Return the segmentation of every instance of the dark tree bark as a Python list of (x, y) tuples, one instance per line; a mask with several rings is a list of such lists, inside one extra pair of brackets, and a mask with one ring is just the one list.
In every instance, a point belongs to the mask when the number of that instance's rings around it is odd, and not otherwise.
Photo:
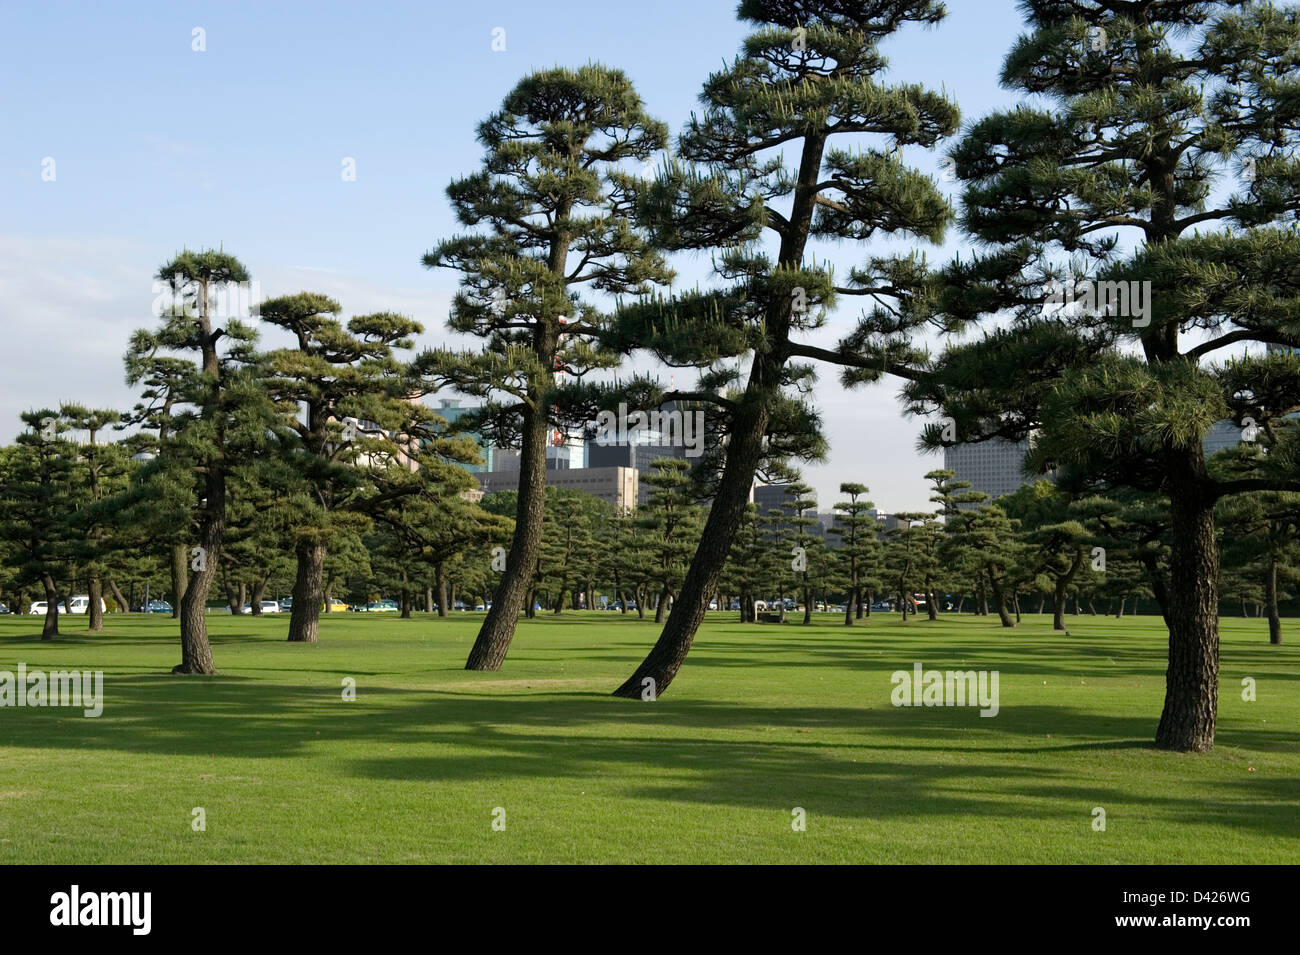
[(51, 575), (43, 574), (42, 580), (47, 606), (42, 628), (42, 640), (50, 640), (59, 635), (58, 613), (59, 596), (57, 586)]
[[(1082, 547), (1076, 551), (1075, 556), (1065, 574), (1057, 575), (1054, 580), (1054, 591), (1053, 595), (1054, 609), (1053, 630), (1065, 630), (1064, 617), (1067, 590), (1075, 578), (1085, 558), (1085, 553)], [(1076, 593), (1075, 600), (1075, 614), (1078, 615), (1078, 598)]]
[(103, 609), (102, 605), (103, 589), (102, 579), (98, 573), (89, 574), (88, 587), (89, 605), (87, 609), (88, 619), (88, 632), (99, 632), (103, 630)]
[(1218, 667), (1218, 632), (1217, 625), (1219, 560), (1213, 512), (1214, 500), (1207, 487), (1203, 457), (1199, 446), (1184, 454), (1167, 456), (1170, 482), (1169, 633), (1169, 663), (1166, 675), (1166, 697), (1155, 740), (1159, 747), (1185, 752), (1205, 752), (1213, 747), (1217, 713)]
[(1010, 614), (1005, 590), (998, 575), (991, 573), (987, 574), (990, 588), (993, 592), (995, 606), (1002, 626), (1006, 628), (1012, 628), (1016, 625)]
[(171, 549), (171, 558), (170, 565), (173, 605), (172, 615), (173, 619), (179, 619), (181, 614), (181, 608), (188, 584), (188, 576), (189, 554), (185, 544), (175, 544)]
[(448, 582), (444, 564), (439, 562), (436, 568), (436, 580), (438, 592), (438, 615), (444, 618), (449, 615), (450, 606)]
[(1270, 557), (1269, 565), (1266, 572), (1265, 581), (1266, 610), (1268, 619), (1270, 644), (1275, 645), (1282, 644), (1281, 620), (1278, 605), (1278, 590), (1277, 583), (1278, 557), (1274, 552)]
[(249, 597), (250, 608), (255, 616), (260, 616), (263, 614), (262, 605), (268, 581), (266, 576), (255, 578)]
[(132, 612), (132, 605), (122, 593), (114, 579), (110, 578), (107, 581), (107, 585), (119, 609), (119, 612), (128, 613)]
[(327, 546), (324, 541), (304, 537), (295, 544), (297, 567), (288, 637), (289, 642), (314, 643), (318, 641), (320, 613), (325, 600), (324, 587), (324, 564), (327, 554)]
[(225, 476), (219, 467), (211, 467), (205, 481), (207, 495), (203, 504), (203, 516), (200, 533), (201, 560), (197, 567), (192, 563), (181, 606), (181, 634), (182, 662), (172, 669), (175, 674), (213, 675), (217, 673), (212, 655), (206, 627), (206, 600), (218, 572), (224, 539), (226, 498)]

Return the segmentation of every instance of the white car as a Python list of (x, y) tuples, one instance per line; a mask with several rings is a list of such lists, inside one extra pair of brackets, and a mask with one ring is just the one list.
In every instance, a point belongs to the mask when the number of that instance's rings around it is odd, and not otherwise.
[[(48, 601), (36, 601), (31, 604), (28, 613), (30, 615), (38, 615), (43, 616), (47, 614), (48, 610)], [(66, 603), (59, 603), (58, 612), (62, 614), (67, 612)]]
[[(74, 614), (84, 614), (88, 613), (90, 603), (90, 599), (88, 595), (74, 595), (66, 605), (66, 612)], [(107, 612), (105, 602), (101, 597), (100, 601), (101, 613)]]
[[(280, 613), (281, 609), (279, 603), (274, 600), (264, 600), (260, 602), (260, 612), (263, 614)], [(252, 612), (251, 604), (243, 604), (243, 613), (248, 614)]]

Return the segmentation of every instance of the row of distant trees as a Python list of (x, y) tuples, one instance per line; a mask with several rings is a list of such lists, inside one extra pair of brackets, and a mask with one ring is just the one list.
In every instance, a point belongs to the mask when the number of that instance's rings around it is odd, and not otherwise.
[[(755, 622), (762, 601), (784, 620), (787, 597), (799, 607), (806, 625), (816, 610), (843, 605), (846, 626), (872, 615), (873, 604), (884, 599), (903, 617), (922, 612), (932, 621), (948, 611), (996, 615), (1005, 627), (1015, 627), (1024, 612), (1053, 612), (1055, 628), (1064, 630), (1066, 614), (1133, 611), (1144, 601), (1166, 613), (1169, 536), (1168, 510), (1155, 495), (1072, 496), (1043, 480), (995, 502), (943, 469), (930, 472), (932, 511), (898, 513), (885, 530), (863, 484), (843, 483), (832, 526), (821, 529), (812, 490), (796, 480), (786, 485), (788, 506), (763, 513), (749, 505), (721, 575), (718, 605), (739, 608), (741, 621)], [(341, 597), (351, 605), (391, 596), (404, 617), (490, 603), (505, 567), (507, 534), (518, 505), (516, 492), (489, 494), (475, 506), (464, 500), (465, 478), (411, 481), (411, 459), (404, 450), (396, 463), (367, 454), (355, 480), (396, 479), (404, 492), (387, 503), (354, 510), (317, 538), (285, 481), (301, 475), (263, 457), (231, 470), (219, 567), (204, 602), (223, 601), (232, 613), (260, 614), (263, 597), (300, 591), (301, 556), (321, 569), (320, 589), (326, 610)], [(151, 596), (170, 599), (177, 617), (189, 581), (178, 561), (197, 572), (201, 550), (173, 546), (163, 505), (170, 472), (137, 449), (158, 446), (149, 435), (107, 440), (126, 416), (69, 405), (24, 416), (29, 428), (0, 458), (0, 596), (9, 595), (19, 613), (32, 592), (47, 599), (42, 636), (56, 636), (60, 620), (53, 608), (79, 586), (89, 592), (88, 630), (103, 629), (100, 599), (117, 611), (131, 610)], [(647, 503), (629, 514), (583, 492), (548, 487), (544, 500), (542, 546), (526, 592), (525, 615), (610, 605), (661, 622), (682, 588), (708, 514), (685, 460), (668, 457), (654, 462)], [(1268, 619), (1271, 643), (1282, 642), (1280, 606), (1300, 579), (1300, 494), (1252, 495), (1221, 509), (1220, 526), (1226, 537), (1220, 593)], [(473, 516), (475, 527), (451, 526)]]

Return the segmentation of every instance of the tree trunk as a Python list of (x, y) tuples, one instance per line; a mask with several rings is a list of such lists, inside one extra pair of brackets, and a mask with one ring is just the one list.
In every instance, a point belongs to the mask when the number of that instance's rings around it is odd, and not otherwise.
[(119, 608), (119, 612), (129, 613), (133, 610), (131, 604), (122, 593), (114, 579), (108, 578), (107, 584), (115, 602)]
[(444, 564), (440, 561), (436, 567), (436, 578), (438, 593), (438, 616), (444, 618), (449, 616), (450, 604), (448, 582)]
[(1064, 617), (1066, 596), (1066, 591), (1068, 584), (1064, 576), (1055, 577), (1053, 599), (1054, 603), (1053, 612), (1053, 630), (1058, 631), (1065, 631)]
[(213, 659), (206, 626), (206, 602), (221, 561), (225, 524), (225, 477), (218, 468), (212, 467), (205, 480), (206, 494), (203, 504), (203, 515), (200, 531), (200, 551), (192, 559), (188, 578), (185, 583), (180, 618), (182, 662), (172, 669), (173, 674), (213, 675), (217, 673)]
[(261, 604), (264, 596), (267, 584), (267, 578), (261, 577), (255, 580), (252, 586), (249, 601), (253, 615), (257, 616), (261, 616), (263, 612)]
[(102, 602), (103, 590), (102, 579), (98, 573), (89, 574), (88, 587), (89, 605), (87, 609), (88, 619), (88, 632), (99, 632), (103, 630), (103, 615)]
[(938, 613), (936, 597), (933, 586), (926, 591), (927, 605), (927, 613), (929, 621), (937, 621), (938, 617)]
[(293, 642), (314, 643), (318, 641), (320, 613), (325, 599), (324, 588), (324, 565), (327, 555), (327, 545), (323, 540), (304, 538), (295, 543), (297, 566), (296, 578), (292, 594), (291, 618), (287, 640)]
[(171, 578), (173, 606), (172, 615), (173, 619), (179, 619), (181, 614), (181, 608), (188, 584), (189, 551), (183, 543), (172, 546), (170, 574)]
[(988, 573), (989, 586), (993, 592), (995, 605), (1001, 624), (1005, 628), (1012, 628), (1016, 625), (1009, 612), (1006, 594), (1001, 582), (994, 574)]
[(51, 575), (43, 573), (42, 578), (47, 608), (42, 628), (42, 641), (50, 640), (59, 635), (58, 612), (59, 597), (56, 585)]
[(655, 624), (662, 624), (665, 620), (667, 609), (667, 599), (668, 589), (665, 587), (661, 589), (656, 605), (655, 620)]
[(1204, 464), (1199, 445), (1181, 459), (1169, 456), (1170, 487), (1169, 628), (1169, 662), (1166, 674), (1166, 697), (1156, 736), (1157, 746), (1182, 752), (1204, 752), (1213, 748), (1217, 711), (1218, 670), (1217, 587), (1219, 566), (1212, 498), (1203, 488)]
[(1270, 560), (1265, 580), (1266, 607), (1269, 627), (1269, 641), (1273, 646), (1282, 644), (1281, 624), (1278, 603), (1277, 573), (1278, 567), (1278, 558), (1276, 552), (1270, 554)]
[(401, 599), (401, 608), (400, 619), (411, 619), (413, 602), (411, 589), (404, 585), (401, 590), (400, 601)]
[[(540, 552), (544, 520), (546, 473), (545, 448), (548, 427), (543, 404), (538, 399), (532, 406), (526, 407), (523, 415), (520, 469), (515, 528), (504, 571), (493, 596), (493, 603), (484, 620), (464, 668), (472, 670), (498, 670), (504, 660), (515, 632), (520, 611), (528, 594)], [(532, 615), (532, 600), (527, 614)]]
[[(424, 593), (424, 613), (431, 615), (436, 611), (433, 587), (430, 585), (426, 585)], [(443, 601), (438, 601), (439, 607)]]
[(855, 621), (854, 614), (855, 607), (858, 603), (858, 594), (856, 588), (850, 587), (846, 600), (846, 605), (844, 624), (846, 626), (853, 626)]
[(804, 606), (804, 610), (803, 625), (810, 625), (812, 617), (813, 594), (810, 587), (805, 586), (803, 590)]

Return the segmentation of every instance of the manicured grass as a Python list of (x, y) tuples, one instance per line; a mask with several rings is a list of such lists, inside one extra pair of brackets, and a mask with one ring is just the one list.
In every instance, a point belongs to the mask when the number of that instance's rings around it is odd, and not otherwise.
[[(610, 613), (572, 613), (522, 623), (510, 656), (499, 673), (468, 673), (461, 668), (482, 614), (408, 620), (341, 613), (325, 617), (318, 646), (286, 644), (287, 618), (210, 617), (219, 678), (172, 677), (167, 671), (180, 659), (175, 624), (168, 618), (111, 618), (103, 635), (84, 634), (84, 618), (64, 619), (65, 636), (42, 645), (38, 618), (0, 617), (0, 669), (102, 669), (106, 706), (97, 720), (68, 709), (0, 709), (0, 863), (213, 862), (1227, 862), (1300, 862), (1300, 649), (1268, 646), (1263, 621), (1224, 618), (1218, 745), (1211, 755), (1176, 755), (1150, 748), (1163, 697), (1164, 630), (1155, 618), (1069, 618), (1070, 636), (1053, 634), (1048, 617), (1030, 617), (1014, 632), (970, 615), (901, 626), (893, 615), (847, 630), (829, 614), (815, 626), (741, 626), (730, 613), (711, 618), (676, 684), (655, 704), (610, 698), (659, 633), (654, 624)], [(889, 674), (916, 661), (935, 667), (1000, 671), (1000, 714), (983, 719), (974, 708), (895, 708)], [(1241, 681), (1257, 680), (1257, 702), (1242, 702)], [(207, 831), (191, 830), (192, 808), (206, 809)], [(792, 831), (793, 808), (807, 810), (807, 832)], [(1092, 831), (1093, 807), (1106, 809), (1106, 832)], [(341, 699), (344, 677), (356, 680), (356, 702)], [(505, 808), (506, 830), (492, 831), (494, 808)]]

